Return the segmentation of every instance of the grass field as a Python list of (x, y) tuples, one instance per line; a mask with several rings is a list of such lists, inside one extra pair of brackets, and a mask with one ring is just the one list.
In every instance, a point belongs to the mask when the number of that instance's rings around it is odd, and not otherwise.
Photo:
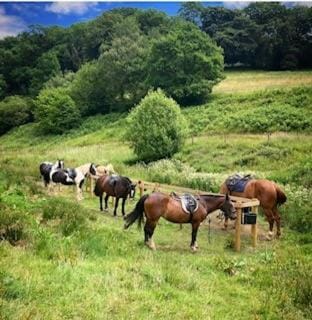
[[(312, 142), (310, 129), (274, 133), (270, 135), (265, 131), (256, 133), (227, 131), (220, 125), (225, 118), (223, 110), (228, 110), (228, 115), (250, 108), (250, 112), (272, 105), (282, 110), (285, 104), (308, 119), (311, 113), (310, 90), (305, 88), (282, 91), (263, 90), (270, 81), (273, 87), (280, 86), (286, 73), (235, 72), (230, 74), (216, 89), (232, 79), (233, 83), (221, 89), (230, 94), (222, 96), (217, 93), (207, 105), (183, 110), (189, 121), (193, 120), (196, 134), (192, 133), (182, 149), (173, 159), (160, 161), (148, 165), (137, 162), (133, 152), (123, 140), (125, 115), (98, 116), (87, 119), (81, 127), (63, 136), (39, 136), (33, 124), (22, 126), (0, 138), (0, 236), (5, 228), (10, 228), (13, 246), (7, 241), (0, 241), (0, 319), (226, 319), (311, 319), (312, 315), (312, 263), (311, 218), (310, 201), (312, 196), (311, 179), (311, 162)], [(39, 162), (63, 158), (66, 166), (76, 166), (87, 162), (112, 163), (117, 171), (132, 178), (191, 187), (197, 189), (217, 191), (220, 184), (227, 175), (236, 172), (250, 173), (275, 180), (285, 189), (289, 201), (281, 208), (283, 222), (282, 239), (268, 242), (261, 238), (256, 250), (252, 249), (247, 231), (242, 240), (242, 253), (233, 252), (233, 230), (224, 233), (214, 215), (209, 237), (207, 222), (201, 226), (198, 237), (200, 249), (195, 255), (189, 251), (190, 227), (185, 225), (181, 231), (178, 226), (162, 220), (155, 231), (156, 252), (149, 251), (143, 244), (143, 232), (134, 226), (124, 232), (122, 217), (112, 218), (112, 210), (104, 214), (99, 212), (97, 199), (85, 192), (85, 199), (77, 205), (72, 188), (64, 188), (56, 195), (49, 195), (41, 185), (38, 169)], [(294, 86), (311, 85), (311, 72), (297, 72), (290, 75)], [(255, 95), (245, 92), (247, 84), (261, 90)], [(269, 227), (260, 215), (260, 234)], [(128, 202), (126, 212), (130, 211), (136, 202)], [(232, 94), (236, 85), (240, 94)], [(209, 127), (213, 117), (215, 123)]]
[(303, 86), (312, 86), (312, 71), (274, 71), (270, 72), (256, 71), (226, 71), (225, 74), (225, 79), (213, 88), (213, 93), (243, 93), (255, 91), (263, 89), (284, 89), (292, 87)]

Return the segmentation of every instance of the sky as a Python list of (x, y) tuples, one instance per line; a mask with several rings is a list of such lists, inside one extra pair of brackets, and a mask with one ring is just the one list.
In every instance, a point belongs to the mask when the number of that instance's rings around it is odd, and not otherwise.
[[(27, 29), (28, 25), (39, 24), (47, 26), (52, 25), (57, 25), (65, 27), (69, 26), (74, 23), (86, 21), (90, 20), (98, 16), (103, 12), (114, 8), (127, 7), (131, 7), (143, 9), (155, 9), (163, 11), (170, 15), (176, 15), (181, 5), (181, 2), (146, 2), (142, 1), (138, 2), (89, 2), (60, 2), (4, 2), (0, 0), (0, 39), (9, 36), (13, 36)], [(242, 8), (251, 3), (247, 1), (232, 1), (230, 2), (202, 2), (206, 6), (223, 6), (231, 9)], [(291, 6), (297, 4), (311, 6), (312, 2), (289, 2), (285, 5)]]

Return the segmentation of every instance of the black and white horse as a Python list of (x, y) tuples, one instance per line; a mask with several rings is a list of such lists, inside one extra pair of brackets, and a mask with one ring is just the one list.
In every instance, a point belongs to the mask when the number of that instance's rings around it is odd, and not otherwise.
[(93, 163), (88, 163), (83, 165), (76, 168), (56, 169), (52, 170), (50, 173), (50, 179), (53, 183), (57, 184), (59, 183), (65, 185), (76, 185), (77, 191), (77, 199), (78, 201), (83, 199), (82, 194), (82, 187), (86, 177), (89, 175), (97, 175), (96, 165)]
[(64, 167), (64, 161), (60, 160), (57, 160), (54, 164), (50, 162), (45, 162), (41, 163), (39, 167), (40, 173), (42, 177), (44, 184), (45, 188), (46, 187), (49, 185), (50, 181), (50, 174), (52, 170), (59, 169), (63, 169)]

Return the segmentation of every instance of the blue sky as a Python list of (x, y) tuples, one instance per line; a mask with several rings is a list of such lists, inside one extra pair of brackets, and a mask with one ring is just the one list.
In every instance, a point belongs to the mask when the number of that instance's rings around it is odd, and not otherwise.
[[(74, 23), (90, 20), (105, 11), (120, 7), (133, 7), (143, 9), (147, 9), (151, 8), (163, 11), (170, 15), (176, 15), (181, 5), (181, 2), (93, 2), (4, 2), (0, 1), (0, 38), (7, 36), (14, 35), (26, 29), (28, 25), (35, 24), (68, 26)], [(237, 1), (239, 2), (204, 2), (204, 5), (211, 6), (224, 6), (230, 8), (242, 8), (250, 2)], [(300, 4), (310, 6), (312, 2), (305, 2)]]

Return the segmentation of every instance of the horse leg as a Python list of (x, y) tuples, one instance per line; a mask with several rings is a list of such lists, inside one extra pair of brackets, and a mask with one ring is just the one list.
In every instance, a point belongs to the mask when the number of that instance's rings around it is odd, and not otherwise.
[(114, 215), (116, 218), (117, 214), (118, 203), (119, 201), (119, 197), (116, 197), (114, 211)]
[(267, 240), (271, 241), (273, 237), (274, 218), (274, 216), (272, 210), (265, 208), (263, 208), (264, 210), (265, 215), (269, 224), (269, 231), (267, 236), (266, 237)]
[(104, 211), (108, 211), (108, 202), (109, 196), (110, 195), (106, 194), (105, 199), (105, 207)]
[(122, 201), (122, 215), (125, 216), (125, 206), (126, 198), (123, 198)]
[(156, 250), (156, 247), (154, 242), (152, 238), (153, 236), (154, 230), (156, 226), (157, 222), (146, 220), (146, 222), (144, 228), (144, 232), (145, 238), (144, 240), (146, 245), (152, 250)]
[(100, 211), (103, 211), (103, 192), (99, 197), (100, 207)]
[(201, 222), (193, 222), (192, 225), (192, 233), (191, 242), (190, 246), (192, 251), (195, 252), (196, 252), (198, 247), (197, 244), (196, 240), (197, 238), (197, 234), (200, 223)]
[(224, 225), (225, 226), (221, 229), (224, 230), (226, 231), (228, 226), (228, 219), (229, 218), (225, 217)]
[(279, 238), (281, 234), (280, 228), (281, 222), (281, 218), (279, 213), (276, 207), (273, 209), (274, 219), (276, 223), (277, 231), (276, 235), (277, 237), (278, 238)]

